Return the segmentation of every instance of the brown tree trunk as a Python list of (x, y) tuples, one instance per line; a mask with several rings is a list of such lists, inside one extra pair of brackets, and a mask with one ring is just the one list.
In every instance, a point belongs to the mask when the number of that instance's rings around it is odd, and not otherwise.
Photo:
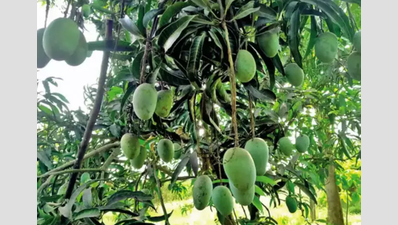
[(335, 169), (334, 165), (330, 165), (329, 167), (329, 171), (328, 176), (326, 182), (326, 188), (328, 207), (328, 222), (332, 225), (344, 225), (344, 220), (342, 208), (339, 194), (338, 187), (336, 184), (335, 173)]

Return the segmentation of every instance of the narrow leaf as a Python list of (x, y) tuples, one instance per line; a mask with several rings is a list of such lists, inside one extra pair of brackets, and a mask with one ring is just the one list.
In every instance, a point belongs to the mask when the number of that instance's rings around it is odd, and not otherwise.
[(86, 188), (88, 189), (84, 190), (82, 198), (83, 199), (83, 203), (86, 208), (88, 208), (92, 206), (92, 195), (91, 188)]
[(202, 50), (204, 41), (206, 34), (205, 32), (202, 32), (202, 34), (194, 39), (194, 40), (191, 45), (189, 53), (188, 66), (188, 76), (191, 82), (196, 82), (194, 83), (201, 84), (197, 80), (196, 76), (199, 70), (201, 58), (202, 56)]
[(134, 84), (130, 82), (127, 89), (122, 98), (120, 110), (121, 112), (120, 112), (121, 114), (124, 107), (125, 104), (129, 98), (132, 92), (133, 93), (137, 87), (137, 85), (134, 85)]
[(188, 25), (190, 22), (195, 16), (185, 16), (172, 23), (165, 28), (160, 34), (157, 42), (159, 46), (163, 47), (166, 53), (167, 51), (173, 44), (178, 38), (182, 32)]
[(256, 185), (255, 186), (255, 193), (256, 193), (261, 196), (266, 196), (264, 192), (261, 188)]
[(254, 1), (249, 1), (246, 5), (242, 6), (238, 12), (236, 14), (232, 20), (238, 20), (243, 18), (253, 13), (258, 11), (260, 8), (261, 7), (254, 8)]
[(196, 177), (198, 173), (198, 161), (197, 152), (195, 151), (190, 155), (190, 159), (189, 162), (190, 160), (191, 167)]
[(301, 183), (297, 182), (293, 183), (300, 188), (309, 198), (315, 202), (316, 205), (317, 203), (317, 201), (315, 195), (305, 186)]
[(138, 53), (136, 57), (134, 59), (131, 65), (130, 70), (131, 73), (134, 78), (138, 80), (140, 79), (141, 66), (141, 62), (144, 54), (144, 51)]
[(121, 190), (112, 195), (108, 200), (107, 205), (111, 205), (122, 200), (133, 198), (138, 200), (139, 201), (148, 201), (154, 198), (150, 195), (144, 194), (143, 192), (139, 191)]
[(143, 19), (143, 25), (146, 29), (148, 26), (149, 22), (153, 19), (158, 15), (164, 11), (160, 9), (154, 9), (149, 11), (145, 14), (145, 15)]
[(349, 19), (342, 9), (335, 3), (333, 1), (315, 0), (302, 0), (301, 2), (312, 4), (320, 9), (335, 23), (343, 30), (343, 34), (347, 39), (351, 41), (353, 38), (355, 31), (350, 25)]
[(92, 208), (90, 209), (85, 209), (74, 214), (74, 220), (77, 220), (85, 218), (95, 217), (99, 217), (100, 215), (100, 210), (97, 208)]
[(251, 85), (252, 84), (248, 83), (244, 85), (244, 86), (254, 98), (258, 99), (262, 101), (274, 102), (276, 99), (276, 95), (270, 90), (265, 89), (259, 90)]
[[(156, 216), (154, 217), (148, 216), (147, 219), (148, 220), (152, 222), (160, 222), (164, 220), (165, 220), (165, 216), (163, 215), (161, 216)], [(172, 210), (168, 215), (167, 218), (170, 218), (173, 212)]]
[(254, 196), (253, 202), (252, 203), (257, 209), (263, 213), (264, 213), (263, 211), (263, 207), (258, 196)]
[(315, 44), (316, 39), (318, 31), (318, 28), (315, 17), (313, 16), (311, 16), (311, 31), (309, 40), (307, 48), (305, 55), (306, 58), (311, 52)]
[(256, 178), (256, 182), (260, 182), (266, 184), (276, 185), (276, 182), (272, 179), (266, 176), (257, 176)]
[(125, 29), (131, 33), (136, 36), (142, 36), (142, 34), (140, 30), (134, 22), (126, 15), (125, 14), (124, 18), (119, 19), (119, 21), (124, 29)]
[(235, 0), (226, 0), (225, 6), (226, 4), (225, 9), (225, 11), (229, 11), (228, 10), (231, 5)]
[(198, 6), (202, 7), (202, 8), (207, 10), (210, 11), (211, 11), (211, 6), (209, 1), (207, 0), (192, 0), (193, 4), (194, 3)]
[(300, 24), (300, 8), (297, 8), (292, 14), (291, 18), (290, 19), (290, 27), (288, 33), (288, 41), (291, 53), (296, 63), (302, 68), (302, 57), (299, 50), (300, 40), (299, 28)]
[(187, 2), (177, 2), (170, 6), (166, 8), (164, 12), (159, 20), (159, 28), (163, 27), (164, 26), (168, 23), (170, 19), (179, 13), (184, 8), (193, 4), (189, 1)]
[(169, 188), (170, 189), (177, 179), (179, 175), (185, 167), (190, 159), (190, 155), (189, 153), (185, 155), (180, 162), (173, 173), (172, 176), (170, 183)]

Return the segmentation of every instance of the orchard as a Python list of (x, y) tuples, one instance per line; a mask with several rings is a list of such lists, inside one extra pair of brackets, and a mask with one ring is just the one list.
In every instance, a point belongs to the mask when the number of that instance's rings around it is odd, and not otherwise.
[[(355, 0), (93, 0), (41, 0), (46, 19), (37, 31), (37, 68), (39, 72), (54, 61), (64, 61), (68, 66), (79, 67), (97, 50), (103, 53), (97, 85), (84, 90), (88, 111), (68, 109), (68, 96), (50, 90), (60, 82), (55, 76), (38, 80), (38, 85), (43, 85), (45, 91), (37, 95), (37, 224), (45, 225), (68, 224), (118, 225), (143, 224), (310, 224), (353, 225), (353, 214), (360, 212), (361, 188), (361, 0)], [(89, 42), (85, 36), (86, 24), (95, 24), (98, 40)], [(209, 218), (199, 217), (195, 223), (178, 222), (185, 217), (187, 222), (201, 212), (207, 212)], [(47, 22), (48, 13), (62, 10), (63, 16)], [(169, 203), (181, 202), (177, 208)], [(186, 205), (177, 199), (189, 201)]]

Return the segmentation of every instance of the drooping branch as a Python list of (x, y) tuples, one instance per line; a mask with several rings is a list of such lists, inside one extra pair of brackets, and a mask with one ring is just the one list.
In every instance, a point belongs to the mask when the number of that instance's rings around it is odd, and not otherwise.
[[(116, 143), (110, 143), (99, 148), (85, 155), (84, 156), (82, 160), (83, 161), (87, 159), (100, 154), (110, 149), (115, 148), (120, 146), (120, 143), (118, 142), (114, 142)], [(49, 176), (55, 172), (63, 170), (68, 168), (72, 166), (76, 163), (77, 160), (73, 160), (58, 167), (39, 176), (39, 178)]]
[(250, 122), (252, 133), (252, 138), (255, 138), (255, 127), (254, 114), (252, 104), (252, 99), (250, 93), (248, 93), (249, 98), (249, 102), (250, 118)]
[[(73, 167), (75, 169), (79, 169), (83, 158), (87, 149), (89, 142), (91, 138), (92, 132), (100, 110), (103, 98), (105, 87), (104, 87), (109, 63), (110, 51), (105, 51), (103, 54), (100, 75), (98, 83), (98, 87), (94, 104), (85, 132), (83, 136), (82, 142), (80, 143), (78, 152), (77, 159)], [(69, 199), (72, 193), (76, 180), (78, 173), (72, 173), (67, 190), (65, 196), (66, 199)], [(107, 20), (106, 27), (106, 32), (105, 39), (108, 40), (112, 39), (112, 34), (113, 20)]]

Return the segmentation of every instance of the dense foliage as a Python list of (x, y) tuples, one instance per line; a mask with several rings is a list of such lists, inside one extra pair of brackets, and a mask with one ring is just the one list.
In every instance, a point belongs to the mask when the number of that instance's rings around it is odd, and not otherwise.
[[(164, 206), (161, 188), (165, 184), (177, 196), (187, 192), (181, 182), (191, 179), (193, 184), (200, 177), (202, 186), (211, 189), (221, 185), (242, 190), (235, 181), (243, 178), (231, 178), (223, 158), (228, 149), (236, 147), (245, 148), (246, 143), (256, 137), (266, 141), (269, 156), (265, 173), (254, 172), (253, 187), (255, 195), (247, 205), (248, 215), (244, 218), (234, 218), (232, 214), (220, 210), (210, 197), (204, 202), (195, 203), (196, 207), (213, 207), (221, 224), (233, 224), (236, 219), (242, 224), (278, 224), (272, 216), (272, 209), (285, 201), (289, 212), (301, 211), (308, 224), (311, 220), (310, 213), (317, 201), (317, 193), (326, 189), (329, 172), (336, 173), (336, 183), (345, 202), (360, 202), (360, 173), (345, 173), (348, 167), (354, 171), (360, 171), (361, 127), (360, 38), (355, 38), (360, 30), (361, 1), (297, 0), (283, 1), (215, 0), (165, 1), (112, 0), (42, 1), (51, 10), (58, 10), (54, 5), (66, 10), (64, 15), (75, 22), (84, 35), (84, 23), (95, 23), (100, 39), (94, 42), (81, 41), (79, 54), (75, 49), (57, 59), (50, 57), (38, 67), (44, 67), (50, 60), (64, 60), (72, 66), (70, 54), (84, 56), (76, 65), (80, 64), (93, 51), (105, 51), (99, 85), (84, 90), (87, 106), (93, 113), (69, 110), (67, 96), (52, 91), (52, 86), (57, 86), (58, 78), (52, 77), (39, 81), (38, 85), (43, 85), (45, 93), (38, 93), (37, 108), (37, 224), (103, 224), (102, 219), (105, 212), (117, 212), (117, 224), (150, 224), (161, 221), (167, 223), (173, 212)], [(136, 147), (126, 147), (126, 133), (136, 140)], [(45, 53), (61, 47), (42, 42)], [(359, 73), (357, 62), (348, 65), (348, 57), (359, 54)], [(149, 210), (161, 210), (164, 215), (159, 217), (150, 216)], [(55, 34), (45, 33), (51, 25), (50, 21), (44, 33), (44, 40), (54, 38)], [(249, 165), (238, 162), (236, 169), (245, 172)], [(232, 189), (235, 208), (242, 204)], [(260, 201), (261, 196), (271, 197), (268, 205)], [(309, 143), (297, 144), (298, 137), (306, 139)], [(319, 36), (330, 35), (325, 42)], [(203, 174), (210, 178), (210, 183), (206, 182)], [(142, 92), (144, 83), (150, 86)], [(79, 156), (83, 163), (75, 163)], [(72, 49), (79, 48), (76, 41)], [(72, 43), (65, 47), (70, 50)], [(97, 118), (95, 110), (100, 110)]]

